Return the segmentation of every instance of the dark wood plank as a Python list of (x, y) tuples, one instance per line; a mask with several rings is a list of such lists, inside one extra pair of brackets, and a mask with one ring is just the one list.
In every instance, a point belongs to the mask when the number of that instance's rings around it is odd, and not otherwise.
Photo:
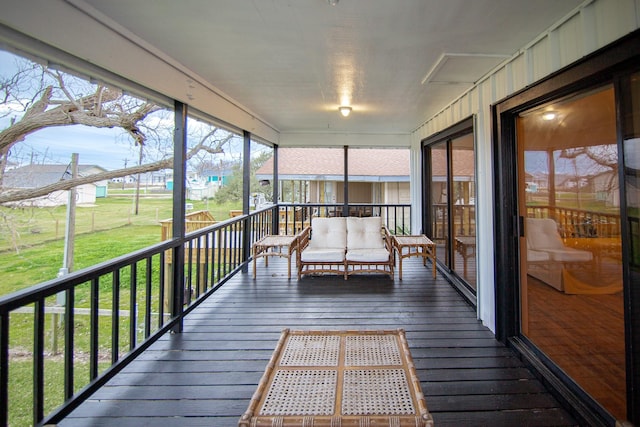
[(247, 407), (275, 347), (283, 329), (405, 329), (421, 384), (437, 426), (512, 425), (550, 426), (577, 424), (512, 352), (496, 341), (492, 333), (477, 320), (475, 312), (442, 277), (431, 278), (430, 266), (423, 267), (418, 260), (407, 259), (404, 263), (403, 281), (391, 280), (385, 276), (353, 276), (346, 281), (339, 276), (306, 277), (301, 281), (286, 278), (286, 265), (283, 260), (271, 260), (268, 269), (259, 262), (257, 279), (253, 280), (250, 274), (238, 274), (186, 317), (183, 334), (167, 334), (59, 424), (63, 427), (88, 426), (233, 426)]

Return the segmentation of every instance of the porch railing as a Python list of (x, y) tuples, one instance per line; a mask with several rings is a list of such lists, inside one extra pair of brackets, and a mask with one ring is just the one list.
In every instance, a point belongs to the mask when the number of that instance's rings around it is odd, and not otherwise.
[[(278, 205), (227, 220), (150, 247), (14, 293), (0, 298), (0, 425), (8, 425), (10, 413), (17, 396), (10, 395), (10, 384), (16, 363), (28, 363), (31, 373), (32, 418), (34, 425), (57, 423), (165, 333), (171, 330), (180, 332), (183, 317), (228, 280), (233, 275), (248, 265), (251, 245), (265, 235), (290, 230), (298, 230), (315, 216), (341, 215), (343, 205)], [(409, 205), (368, 205), (348, 205), (349, 213), (381, 216), (392, 233), (409, 234), (411, 214)], [(63, 382), (63, 393), (51, 389), (44, 377)], [(29, 331), (32, 338), (12, 335), (13, 326)], [(59, 347), (60, 356), (52, 357)]]
[(620, 215), (601, 212), (584, 210), (544, 205), (546, 206), (527, 206), (527, 216), (531, 218), (553, 218), (557, 223), (560, 232), (563, 238), (580, 237), (619, 237), (621, 228), (620, 219)]
[(406, 235), (411, 234), (411, 206), (407, 204), (349, 204), (345, 210), (344, 204), (303, 204), (279, 204), (279, 234), (294, 234), (300, 231), (311, 223), (312, 218), (317, 217), (351, 216), (362, 217), (372, 217), (370, 216), (382, 217), (383, 222), (389, 230), (391, 234)]
[[(432, 232), (432, 240), (437, 241), (446, 240), (449, 232), (449, 220), (451, 219), (453, 230), (452, 229), (453, 236), (476, 236), (475, 209), (475, 204), (457, 204), (450, 207), (448, 204), (433, 204), (431, 212), (432, 224), (431, 222)], [(449, 218), (450, 214), (453, 218)]]

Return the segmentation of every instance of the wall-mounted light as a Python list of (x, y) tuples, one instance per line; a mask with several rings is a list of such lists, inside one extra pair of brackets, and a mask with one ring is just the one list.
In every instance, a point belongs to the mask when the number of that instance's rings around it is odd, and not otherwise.
[(338, 110), (342, 115), (342, 116), (346, 117), (349, 116), (352, 110), (352, 107), (348, 106), (340, 106)]

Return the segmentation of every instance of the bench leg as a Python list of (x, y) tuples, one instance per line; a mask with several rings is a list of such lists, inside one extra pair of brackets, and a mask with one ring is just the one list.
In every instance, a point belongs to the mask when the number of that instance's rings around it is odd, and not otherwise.
[(253, 279), (256, 279), (256, 262), (257, 258), (255, 253), (253, 259)]

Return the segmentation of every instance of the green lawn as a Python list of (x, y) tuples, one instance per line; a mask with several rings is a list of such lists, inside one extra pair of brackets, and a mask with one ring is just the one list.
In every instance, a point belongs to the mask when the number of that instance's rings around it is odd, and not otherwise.
[[(66, 211), (66, 207), (14, 209), (0, 206), (0, 269), (3, 273), (3, 279), (0, 284), (0, 296), (8, 293), (55, 278), (62, 265), (63, 257)], [(90, 207), (79, 207), (76, 216), (76, 234), (74, 256), (74, 270), (78, 270), (148, 246), (160, 241), (161, 233), (160, 221), (170, 219), (172, 214), (172, 199), (147, 198), (141, 199), (138, 215), (131, 215), (132, 199), (124, 197), (111, 197), (98, 200), (96, 204)], [(229, 211), (238, 208), (239, 203), (220, 205), (215, 205), (210, 201), (193, 201), (194, 210), (209, 210), (217, 221), (229, 218)]]
[[(2, 276), (0, 283), (0, 296), (56, 278), (63, 261), (66, 207), (14, 209), (0, 206), (0, 269)], [(76, 232), (74, 256), (74, 271), (159, 243), (161, 236), (160, 221), (170, 218), (172, 213), (172, 200), (167, 198), (145, 198), (140, 200), (139, 215), (132, 215), (133, 201), (130, 197), (111, 197), (98, 200), (94, 206), (78, 208), (76, 219)], [(9, 388), (10, 404), (10, 426), (32, 425), (32, 380), (33, 313), (11, 313), (9, 334), (10, 350)], [(63, 361), (59, 353), (64, 347), (64, 326), (60, 315), (46, 314), (45, 319), (45, 414), (63, 402)], [(75, 365), (75, 391), (88, 384), (89, 320), (87, 315), (76, 315), (74, 321)], [(109, 366), (111, 354), (111, 316), (101, 316), (99, 322), (99, 337), (101, 370)], [(145, 265), (138, 267), (138, 280), (136, 328), (138, 340), (143, 340), (144, 297)], [(216, 220), (228, 219), (230, 210), (239, 208), (240, 203), (217, 206), (211, 201), (192, 201), (193, 210), (209, 210)], [(110, 309), (112, 304), (112, 277), (107, 275), (100, 280), (99, 309)], [(119, 354), (128, 352), (131, 316), (121, 316), (119, 323), (120, 337)], [(122, 288), (120, 292), (121, 310), (129, 310), (129, 268), (121, 272)], [(89, 308), (90, 287), (88, 283), (77, 287), (75, 297), (75, 308)], [(152, 293), (153, 311), (157, 310), (159, 302), (158, 263), (153, 262), (154, 280)], [(55, 296), (46, 300), (46, 306), (55, 305)], [(154, 319), (153, 329), (158, 324)]]

